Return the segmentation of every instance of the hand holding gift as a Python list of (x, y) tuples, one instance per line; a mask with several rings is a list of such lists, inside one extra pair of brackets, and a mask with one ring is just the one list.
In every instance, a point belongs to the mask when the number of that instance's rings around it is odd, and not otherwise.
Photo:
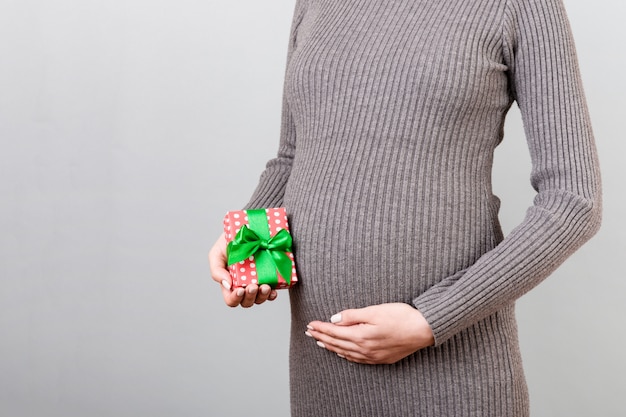
[[(291, 237), (287, 236), (289, 229), (284, 208), (228, 212), (224, 220), (224, 232), (209, 252), (209, 261), (213, 279), (222, 285), (223, 298), (228, 306), (235, 307), (239, 305), (247, 307), (273, 300), (278, 296), (275, 289), (288, 288), (297, 282), (297, 278), (291, 248)], [(227, 250), (228, 243), (236, 241), (230, 244), (231, 250)], [(230, 254), (231, 266), (227, 265)], [(286, 271), (288, 263), (290, 272)]]
[(245, 287), (250, 284), (267, 284), (276, 289), (288, 288), (297, 282), (295, 264), (291, 250), (292, 240), (289, 230), (286, 213), (284, 208), (232, 211), (227, 213), (224, 220), (224, 229), (226, 238), (228, 242), (227, 251), (227, 260), (234, 287)]

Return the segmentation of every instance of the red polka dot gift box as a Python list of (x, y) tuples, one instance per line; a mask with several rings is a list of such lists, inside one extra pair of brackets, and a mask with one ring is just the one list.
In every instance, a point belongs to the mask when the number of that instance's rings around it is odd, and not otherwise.
[(233, 211), (229, 211), (224, 218), (224, 229), (227, 242), (227, 261), (232, 280), (232, 287), (245, 287), (250, 284), (267, 284), (276, 289), (282, 289), (291, 287), (298, 281), (292, 249), (292, 239), (289, 229), (285, 208), (270, 208)]

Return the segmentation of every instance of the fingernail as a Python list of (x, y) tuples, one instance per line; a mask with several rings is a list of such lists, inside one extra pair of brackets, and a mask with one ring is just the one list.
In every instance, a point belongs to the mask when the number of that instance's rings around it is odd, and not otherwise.
[(311, 325), (307, 325), (307, 329), (310, 330), (315, 330)]
[(341, 313), (338, 313), (334, 315), (330, 318), (331, 323), (336, 323), (341, 322), (342, 318)]
[(338, 356), (341, 358), (345, 358), (345, 356), (341, 354), (337, 353), (337, 357)]
[(266, 295), (267, 294), (269, 293), (271, 289), (268, 287), (263, 287), (261, 290), (262, 294)]
[(325, 345), (320, 341), (318, 341), (316, 342), (319, 347), (324, 348), (325, 348)]
[(236, 295), (240, 297), (244, 295), (244, 291), (245, 292), (243, 288), (239, 288), (236, 293)]
[(305, 335), (309, 337), (313, 337), (312, 336), (308, 331), (305, 331)]
[(221, 283), (224, 288), (228, 290), (232, 289), (231, 288), (231, 284), (226, 280), (222, 280)]
[(249, 293), (252, 294), (256, 293), (257, 292), (257, 288), (253, 287), (250, 287), (249, 289)]

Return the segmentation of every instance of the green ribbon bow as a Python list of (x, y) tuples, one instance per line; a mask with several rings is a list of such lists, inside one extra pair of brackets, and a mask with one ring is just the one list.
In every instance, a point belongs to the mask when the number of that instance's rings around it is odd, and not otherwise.
[(292, 266), (292, 260), (285, 252), (291, 252), (292, 238), (290, 233), (284, 229), (280, 230), (277, 234), (271, 237), (265, 209), (246, 210), (248, 218), (248, 225), (243, 225), (232, 241), (227, 244), (227, 264), (231, 265), (254, 256), (256, 267), (258, 284), (268, 284), (274, 288), (278, 283), (277, 269), (287, 284), (291, 284)]

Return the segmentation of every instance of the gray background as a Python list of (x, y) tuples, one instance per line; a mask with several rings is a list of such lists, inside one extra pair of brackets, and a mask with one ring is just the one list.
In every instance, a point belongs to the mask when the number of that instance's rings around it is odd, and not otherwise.
[[(181, 0), (0, 0), (0, 416), (288, 416), (288, 294), (282, 291), (276, 302), (247, 310), (226, 308), (209, 273), (205, 254), (220, 232), (223, 213), (245, 204), (265, 163), (276, 152), (287, 39), (294, 0), (271, 1)], [(517, 303), (524, 361), (530, 387), (533, 416), (625, 416), (624, 303), (626, 288), (623, 271), (625, 198), (621, 182), (624, 177), (625, 60), (623, 18), (626, 8), (623, 1), (566, 0), (601, 158), (605, 193), (604, 221), (602, 231), (547, 280)], [(506, 232), (511, 230), (521, 219), (534, 194), (529, 185), (529, 160), (517, 109), (509, 115), (505, 140), (497, 152), (493, 183), (503, 202), (501, 217)]]

